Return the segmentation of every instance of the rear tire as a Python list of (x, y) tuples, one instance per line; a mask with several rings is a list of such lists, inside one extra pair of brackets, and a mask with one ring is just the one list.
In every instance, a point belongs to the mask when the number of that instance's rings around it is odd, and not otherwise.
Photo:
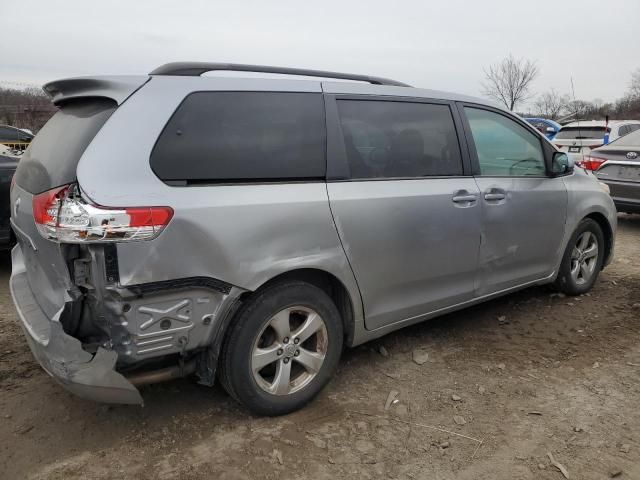
[(253, 294), (238, 313), (231, 326), (222, 348), (219, 369), (221, 383), (230, 395), (256, 414), (272, 416), (286, 414), (301, 408), (313, 399), (331, 379), (337, 368), (343, 345), (343, 326), (339, 312), (332, 300), (324, 291), (313, 285), (299, 281), (287, 281), (269, 286)]
[(602, 267), (605, 250), (604, 236), (601, 228), (597, 222), (587, 217), (581, 221), (569, 241), (560, 266), (559, 273), (554, 285), (557, 290), (572, 296), (584, 294), (592, 288)]

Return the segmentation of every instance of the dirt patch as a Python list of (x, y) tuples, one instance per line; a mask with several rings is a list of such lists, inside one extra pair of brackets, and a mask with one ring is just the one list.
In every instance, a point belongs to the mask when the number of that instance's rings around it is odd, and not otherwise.
[[(549, 461), (548, 452), (567, 469), (571, 478), (602, 479), (621, 469), (621, 478), (640, 478), (640, 309), (632, 306), (640, 302), (640, 216), (620, 215), (615, 261), (601, 275), (591, 294), (572, 298), (555, 295), (545, 288), (534, 288), (388, 335), (381, 340), (345, 352), (336, 378), (315, 403), (292, 415), (275, 419), (251, 417), (218, 387), (210, 389), (185, 380), (148, 387), (143, 391), (146, 407), (111, 407), (82, 401), (63, 391), (34, 362), (16, 321), (7, 286), (10, 267), (7, 257), (0, 262), (0, 469), (5, 478), (100, 479), (114, 478), (161, 479), (219, 478), (224, 479), (267, 478), (279, 479), (394, 478), (421, 479), (562, 479), (562, 473)], [(429, 354), (426, 362), (419, 366), (411, 357), (416, 348)], [(398, 391), (398, 402), (383, 410), (390, 390)], [(378, 353), (382, 344), (389, 356)]]

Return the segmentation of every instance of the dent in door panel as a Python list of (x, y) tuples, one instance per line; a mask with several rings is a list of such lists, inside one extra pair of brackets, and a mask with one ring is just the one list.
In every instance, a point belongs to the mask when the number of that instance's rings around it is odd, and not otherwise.
[[(509, 177), (498, 178), (477, 177), (476, 180), (482, 193), (482, 241), (480, 251), (476, 291), (476, 296), (480, 296), (546, 277), (553, 273), (562, 247), (562, 240), (566, 218), (567, 194), (561, 179)], [(505, 196), (504, 200), (487, 200), (485, 196), (498, 191), (504, 192)]]

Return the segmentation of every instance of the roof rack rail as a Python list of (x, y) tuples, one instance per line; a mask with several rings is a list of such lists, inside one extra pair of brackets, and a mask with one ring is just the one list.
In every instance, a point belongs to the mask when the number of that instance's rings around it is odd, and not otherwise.
[(266, 73), (306, 76), (332, 78), (337, 79), (361, 81), (378, 85), (384, 85), (410, 87), (411, 86), (401, 82), (389, 79), (364, 75), (350, 74), (325, 71), (303, 69), (283, 67), (222, 63), (194, 62), (171, 62), (163, 65), (153, 70), (149, 75), (188, 76), (198, 76), (210, 71), (232, 71)]

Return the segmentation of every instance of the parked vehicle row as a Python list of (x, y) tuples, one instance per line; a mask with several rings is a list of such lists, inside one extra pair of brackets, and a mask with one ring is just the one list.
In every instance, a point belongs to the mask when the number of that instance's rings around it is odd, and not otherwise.
[(529, 117), (524, 119), (531, 124), (557, 146), (560, 151), (566, 152), (571, 160), (575, 162), (580, 162), (593, 150), (614, 141), (619, 138), (640, 129), (640, 120), (622, 120), (600, 121), (596, 120), (586, 121), (579, 121), (567, 124), (563, 126), (551, 120), (542, 118)]
[[(526, 118), (526, 120), (553, 142), (559, 151), (565, 152), (573, 163), (587, 170), (595, 172), (597, 177), (609, 186), (615, 205), (619, 211), (630, 213), (640, 213), (640, 121), (635, 120), (589, 121), (574, 122), (561, 127), (550, 120), (539, 118)], [(556, 124), (558, 129), (554, 130)]]
[[(394, 80), (329, 72), (240, 65), (180, 63), (164, 65), (146, 76), (76, 78), (53, 82), (43, 87), (60, 109), (33, 140), (19, 163), (11, 193), (12, 224), (18, 238), (12, 261), (11, 292), (30, 348), (45, 370), (69, 390), (87, 399), (118, 403), (143, 403), (137, 385), (196, 372), (202, 384), (211, 385), (217, 377), (230, 395), (258, 414), (279, 415), (304, 406), (325, 386), (336, 370), (343, 346), (354, 346), (415, 323), (533, 285), (550, 283), (570, 296), (589, 292), (601, 269), (611, 260), (616, 230), (616, 210), (608, 193), (592, 174), (577, 168), (532, 126), (515, 115), (473, 97), (410, 87)], [(287, 74), (289, 78), (268, 79), (200, 76), (215, 69)], [(299, 75), (350, 80), (341, 82), (291, 79)]]
[(608, 122), (593, 120), (574, 122), (563, 126), (553, 139), (553, 143), (557, 146), (559, 150), (567, 153), (570, 159), (577, 163), (583, 161), (588, 154), (593, 150), (616, 140), (634, 131), (640, 129), (640, 121), (633, 120), (619, 121), (612, 120)]

